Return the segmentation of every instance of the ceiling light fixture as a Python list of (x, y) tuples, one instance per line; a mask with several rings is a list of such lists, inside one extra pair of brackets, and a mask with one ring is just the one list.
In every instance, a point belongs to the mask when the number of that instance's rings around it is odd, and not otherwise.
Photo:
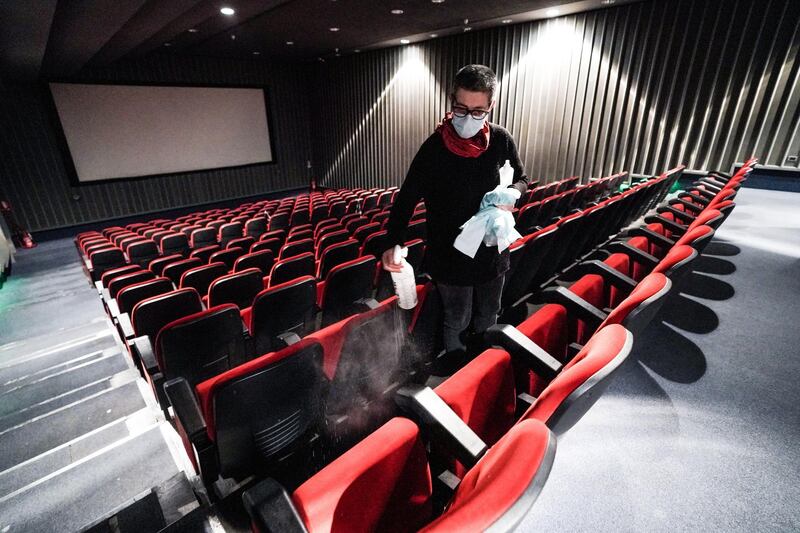
[(431, 0), (432, 3), (439, 4), (443, 3), (446, 0)]
[(260, 51), (253, 51), (252, 54), (255, 55), (260, 55)]
[(337, 27), (332, 27), (328, 29), (330, 30), (329, 31), (333, 32), (337, 32), (341, 29)]
[(231, 37), (231, 40), (235, 40), (236, 39), (236, 35), (234, 34), (233, 34), (229, 37)]
[(232, 8), (227, 6), (225, 7), (220, 8), (220, 13), (227, 16), (231, 16), (235, 14), (235, 10)]
[(162, 46), (169, 47), (173, 44), (169, 42), (165, 42)]
[(362, 51), (359, 49), (355, 49), (354, 51), (355, 53), (359, 53)]
[(431, 38), (435, 38), (439, 36), (437, 35), (439, 34), (434, 33), (430, 34), (430, 36)]
[(408, 44), (411, 42), (407, 39), (402, 39), (400, 40), (401, 44)]
[(603, 5), (611, 5), (615, 3), (617, 1), (615, 0), (601, 0), (600, 4), (601, 3)]
[(501, 21), (503, 24), (508, 24), (512, 22), (512, 19), (505, 19)]
[(286, 41), (286, 45), (290, 45), (288, 46), (294, 45), (294, 42), (292, 41)]
[(391, 10), (391, 13), (395, 15), (400, 15), (404, 14), (404, 10), (400, 9), (395, 9)]
[(546, 12), (546, 16), (549, 17), (557, 17), (560, 13), (558, 9), (552, 8), (553, 9), (548, 9)]
[(199, 31), (195, 28), (191, 28), (187, 30), (189, 33), (196, 33)]
[(467, 26), (463, 28), (464, 33), (465, 32), (468, 32), (472, 30), (472, 27)]

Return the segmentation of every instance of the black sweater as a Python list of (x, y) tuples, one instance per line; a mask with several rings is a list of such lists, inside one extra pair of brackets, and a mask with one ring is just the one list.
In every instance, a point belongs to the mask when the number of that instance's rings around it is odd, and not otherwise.
[(425, 200), (427, 243), (424, 268), (434, 280), (453, 285), (473, 285), (486, 282), (507, 271), (509, 267), (509, 251), (498, 254), (497, 246), (489, 248), (482, 243), (474, 259), (453, 248), (453, 244), (463, 224), (478, 211), (483, 196), (499, 184), (499, 170), (508, 159), (514, 170), (514, 187), (524, 193), (527, 189), (528, 179), (524, 172), (514, 140), (506, 129), (490, 123), (490, 139), (488, 149), (476, 159), (456, 155), (447, 149), (440, 134), (435, 132), (423, 143), (415, 157), (393, 205), (387, 226), (387, 249), (404, 242), (407, 224), (419, 199)]

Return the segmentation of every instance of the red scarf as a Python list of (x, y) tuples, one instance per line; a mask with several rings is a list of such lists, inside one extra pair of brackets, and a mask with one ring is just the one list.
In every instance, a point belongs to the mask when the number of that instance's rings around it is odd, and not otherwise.
[(486, 151), (489, 145), (490, 131), (488, 121), (484, 123), (483, 127), (476, 135), (469, 139), (464, 139), (459, 136), (452, 124), (452, 112), (447, 112), (441, 123), (437, 126), (436, 131), (440, 133), (446, 147), (453, 153), (459, 156), (464, 157), (476, 158)]

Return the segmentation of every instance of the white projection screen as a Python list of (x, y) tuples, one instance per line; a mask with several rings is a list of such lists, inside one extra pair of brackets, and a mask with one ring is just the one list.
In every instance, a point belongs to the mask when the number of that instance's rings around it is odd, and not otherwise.
[(49, 83), (53, 99), (79, 182), (89, 182), (229, 167), (273, 161), (264, 90), (260, 88), (236, 88)]

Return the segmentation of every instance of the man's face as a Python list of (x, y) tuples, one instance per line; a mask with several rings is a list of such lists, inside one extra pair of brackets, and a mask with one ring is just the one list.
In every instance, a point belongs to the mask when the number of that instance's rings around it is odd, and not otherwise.
[(453, 95), (453, 109), (457, 111), (461, 110), (465, 112), (482, 111), (486, 112), (491, 111), (495, 101), (490, 100), (489, 93), (470, 91), (459, 87)]

